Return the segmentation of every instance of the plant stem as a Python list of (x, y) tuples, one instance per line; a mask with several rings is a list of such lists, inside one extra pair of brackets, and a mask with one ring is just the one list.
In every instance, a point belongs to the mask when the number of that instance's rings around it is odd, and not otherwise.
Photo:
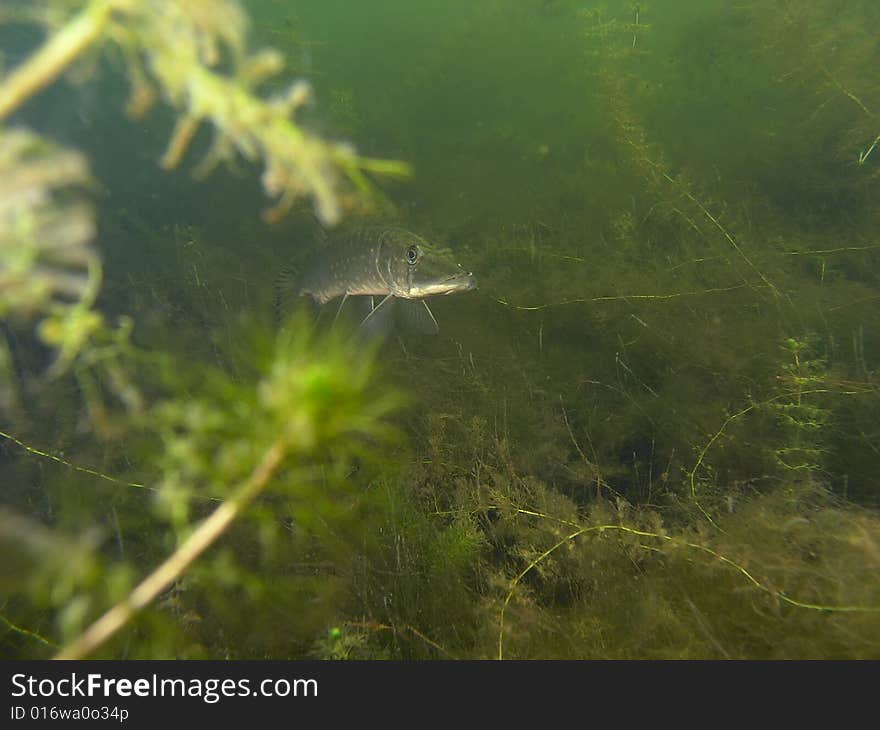
[(145, 607), (183, 573), (229, 526), (264, 488), (276, 471), (288, 452), (287, 439), (279, 439), (267, 450), (259, 464), (238, 492), (219, 506), (209, 517), (204, 520), (180, 547), (133, 590), (130, 595), (109, 610), (76, 639), (58, 652), (54, 659), (81, 659), (99, 647), (128, 623), (138, 611)]
[(81, 54), (100, 37), (114, 7), (114, 0), (94, 0), (82, 12), (51, 37), (24, 63), (9, 75), (0, 86), (0, 121), (13, 112), (30, 97), (53, 82), (77, 56)]

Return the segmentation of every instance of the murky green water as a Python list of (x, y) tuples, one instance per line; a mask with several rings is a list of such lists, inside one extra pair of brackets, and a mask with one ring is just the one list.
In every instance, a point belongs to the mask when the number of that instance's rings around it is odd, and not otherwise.
[[(132, 77), (116, 53), (86, 53), (66, 75), (21, 106), (2, 129), (25, 125), (88, 158), (103, 279), (94, 307), (111, 331), (129, 316), (131, 340), (95, 337), (63, 375), (48, 377), (54, 353), (35, 335), (38, 317), (9, 312), (2, 326), (8, 361), (0, 397), (0, 538), (14, 557), (0, 576), (0, 654), (12, 657), (50, 657), (149, 574), (220, 502), (254, 480), (262, 460), (284, 435), (285, 455), (242, 516), (96, 655), (109, 657), (564, 658), (880, 657), (880, 427), (878, 423), (880, 164), (879, 8), (872, 2), (629, 2), (264, 0), (243, 5), (251, 18), (250, 47), (274, 46), (287, 58), (283, 72), (258, 89), (263, 98), (280, 93), (292, 77), (310, 81), (315, 101), (296, 117), (319, 138), (350, 142), (362, 155), (411, 163), (409, 179), (376, 178), (368, 201), (346, 189), (343, 225), (395, 222), (442, 244), (480, 281), (478, 290), (430, 301), (440, 329), (436, 337), (392, 336), (381, 345), (295, 343), (274, 357), (273, 282), (281, 268), (320, 248), (308, 196), (276, 223), (265, 223), (260, 161), (241, 158), (198, 181), (191, 174), (211, 143), (206, 122), (174, 171), (159, 168), (178, 116), (162, 99), (139, 121), (124, 114)], [(0, 25), (5, 71), (21, 64), (44, 37), (26, 22)]]

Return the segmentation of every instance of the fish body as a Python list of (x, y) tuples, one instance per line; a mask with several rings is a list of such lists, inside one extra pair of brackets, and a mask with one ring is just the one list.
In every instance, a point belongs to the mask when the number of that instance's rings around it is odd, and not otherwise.
[(454, 261), (451, 252), (402, 227), (394, 226), (375, 226), (345, 231), (328, 236), (324, 246), (299, 269), (287, 267), (277, 281), (276, 304), (280, 315), (285, 315), (299, 297), (309, 297), (320, 306), (342, 296), (339, 310), (349, 297), (363, 297), (367, 303), (362, 325), (376, 327), (387, 325), (392, 317), (415, 324), (416, 329), (426, 332), (437, 332), (436, 322), (425, 301), (428, 297), (447, 295), (470, 290), (476, 287), (476, 281), (472, 273), (465, 270)]

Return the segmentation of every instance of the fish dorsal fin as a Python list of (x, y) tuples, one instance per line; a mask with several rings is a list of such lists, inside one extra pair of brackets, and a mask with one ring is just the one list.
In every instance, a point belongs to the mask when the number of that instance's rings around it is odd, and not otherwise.
[(436, 335), (439, 331), (439, 326), (424, 298), (416, 300), (402, 300), (398, 303), (397, 312), (397, 320), (402, 329), (428, 335)]
[(309, 216), (313, 239), (321, 246), (325, 245), (329, 237), (329, 233), (327, 229), (320, 220), (314, 213), (310, 213)]
[(395, 297), (390, 294), (383, 298), (361, 322), (359, 326), (359, 330), (363, 336), (369, 339), (385, 335), (392, 329), (394, 321), (395, 305)]

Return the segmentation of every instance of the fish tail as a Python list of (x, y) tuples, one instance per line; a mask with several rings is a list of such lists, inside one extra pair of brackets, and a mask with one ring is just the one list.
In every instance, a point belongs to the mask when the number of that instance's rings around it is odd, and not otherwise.
[(273, 304), (276, 324), (281, 325), (290, 315), (298, 298), (298, 290), (299, 270), (290, 263), (282, 269), (276, 278), (274, 285), (274, 297)]

